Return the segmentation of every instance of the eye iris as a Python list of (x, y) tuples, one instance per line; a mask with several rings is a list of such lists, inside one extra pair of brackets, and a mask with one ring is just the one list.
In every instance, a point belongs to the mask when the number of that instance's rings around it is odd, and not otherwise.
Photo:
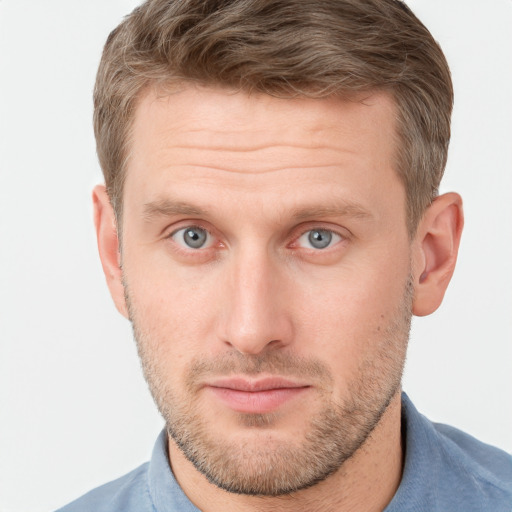
[(330, 244), (332, 239), (332, 235), (329, 231), (325, 230), (314, 230), (309, 233), (308, 239), (311, 245), (318, 249), (324, 249)]
[(207, 236), (206, 231), (198, 228), (189, 228), (184, 231), (183, 237), (186, 244), (192, 248), (196, 248), (196, 249), (201, 247), (205, 244)]

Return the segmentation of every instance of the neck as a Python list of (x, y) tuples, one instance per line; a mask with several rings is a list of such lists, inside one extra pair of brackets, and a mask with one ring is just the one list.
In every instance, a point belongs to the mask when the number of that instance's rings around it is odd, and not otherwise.
[(227, 492), (210, 483), (184, 456), (172, 440), (169, 441), (169, 453), (172, 469), (176, 479), (185, 493), (195, 506), (204, 512), (229, 512), (233, 511), (264, 512), (278, 510), (284, 512), (317, 512), (342, 512), (360, 510), (371, 512), (382, 511), (391, 500), (399, 486), (402, 474), (403, 458), (401, 438), (401, 400), (399, 391), (395, 396), (378, 424), (363, 445), (333, 474), (325, 480), (311, 487), (289, 495), (275, 497), (238, 495)]

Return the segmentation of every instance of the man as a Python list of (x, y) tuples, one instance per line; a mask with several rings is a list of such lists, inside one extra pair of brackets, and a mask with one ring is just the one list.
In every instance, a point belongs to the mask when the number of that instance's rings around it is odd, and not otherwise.
[(135, 10), (109, 37), (99, 69), (95, 95), (95, 124), (98, 152), (107, 185), (94, 190), (95, 221), (102, 264), (115, 305), (132, 323), (146, 379), (166, 425), (155, 446), (151, 462), (76, 501), (62, 510), (140, 511), (319, 510), (511, 510), (512, 498), (512, 457), (449, 427), (434, 425), (418, 413), (400, 387), (412, 314), (428, 315), (439, 307), (454, 269), (463, 222), (461, 198), (456, 194), (437, 195), (446, 160), (453, 97), (449, 71), (443, 53), (427, 31), (404, 4), (395, 0), (279, 1), (151, 1)]

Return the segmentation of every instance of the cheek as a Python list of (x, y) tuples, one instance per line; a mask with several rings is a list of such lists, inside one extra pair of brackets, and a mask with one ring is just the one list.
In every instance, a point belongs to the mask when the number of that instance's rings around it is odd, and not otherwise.
[[(304, 285), (300, 293), (295, 292), (295, 298), (298, 313), (296, 317), (300, 323), (299, 331), (301, 339), (300, 345), (315, 354), (319, 354), (325, 362), (331, 366), (334, 375), (341, 379), (348, 381), (356, 377), (360, 368), (370, 360), (378, 357), (384, 346), (389, 344), (397, 325), (402, 325), (404, 297), (408, 278), (408, 264), (402, 265), (390, 265), (383, 267), (370, 266), (367, 271), (355, 272), (343, 272), (315, 285), (310, 282)], [(400, 332), (397, 338), (397, 344), (403, 345), (404, 334)], [(397, 352), (402, 349), (397, 347)]]
[(144, 265), (138, 263), (137, 259), (133, 258), (123, 264), (125, 282), (127, 289), (132, 319), (147, 353), (151, 352), (160, 367), (165, 367), (168, 372), (177, 371), (200, 353), (205, 353), (211, 341), (215, 319), (218, 315), (219, 302), (216, 296), (218, 287), (216, 281), (204, 273), (188, 269), (183, 269), (167, 264), (154, 265), (146, 260)]

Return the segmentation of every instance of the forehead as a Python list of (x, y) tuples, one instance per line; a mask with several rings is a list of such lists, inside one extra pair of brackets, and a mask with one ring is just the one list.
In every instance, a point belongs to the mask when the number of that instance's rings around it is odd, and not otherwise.
[(369, 204), (384, 193), (382, 182), (402, 188), (393, 169), (394, 158), (395, 108), (392, 98), (385, 93), (369, 93), (347, 101), (337, 98), (315, 99), (302, 98), (281, 99), (262, 94), (249, 94), (222, 89), (187, 87), (170, 94), (160, 94), (154, 90), (149, 91), (141, 98), (134, 117), (125, 189), (125, 206), (157, 201), (184, 190), (205, 191), (202, 199), (216, 208), (214, 199), (218, 196), (233, 201), (242, 194), (249, 200), (285, 207), (288, 201), (291, 208), (296, 208), (299, 196), (313, 193), (334, 195), (331, 189), (340, 190), (346, 197), (348, 203), (363, 199)]
[(360, 141), (366, 140), (368, 144), (382, 143), (391, 152), (393, 144), (391, 140), (395, 131), (395, 105), (391, 95), (385, 92), (361, 93), (347, 99), (332, 97), (321, 99), (299, 97), (292, 99), (283, 99), (259, 93), (248, 94), (227, 89), (196, 86), (185, 86), (172, 92), (159, 91), (155, 88), (147, 90), (138, 102), (132, 134), (132, 155), (140, 149), (159, 142), (169, 147), (191, 147), (204, 148), (209, 145), (225, 149), (252, 150), (259, 147), (284, 145), (292, 147), (301, 145), (308, 149), (334, 147), (352, 139), (356, 129)]

